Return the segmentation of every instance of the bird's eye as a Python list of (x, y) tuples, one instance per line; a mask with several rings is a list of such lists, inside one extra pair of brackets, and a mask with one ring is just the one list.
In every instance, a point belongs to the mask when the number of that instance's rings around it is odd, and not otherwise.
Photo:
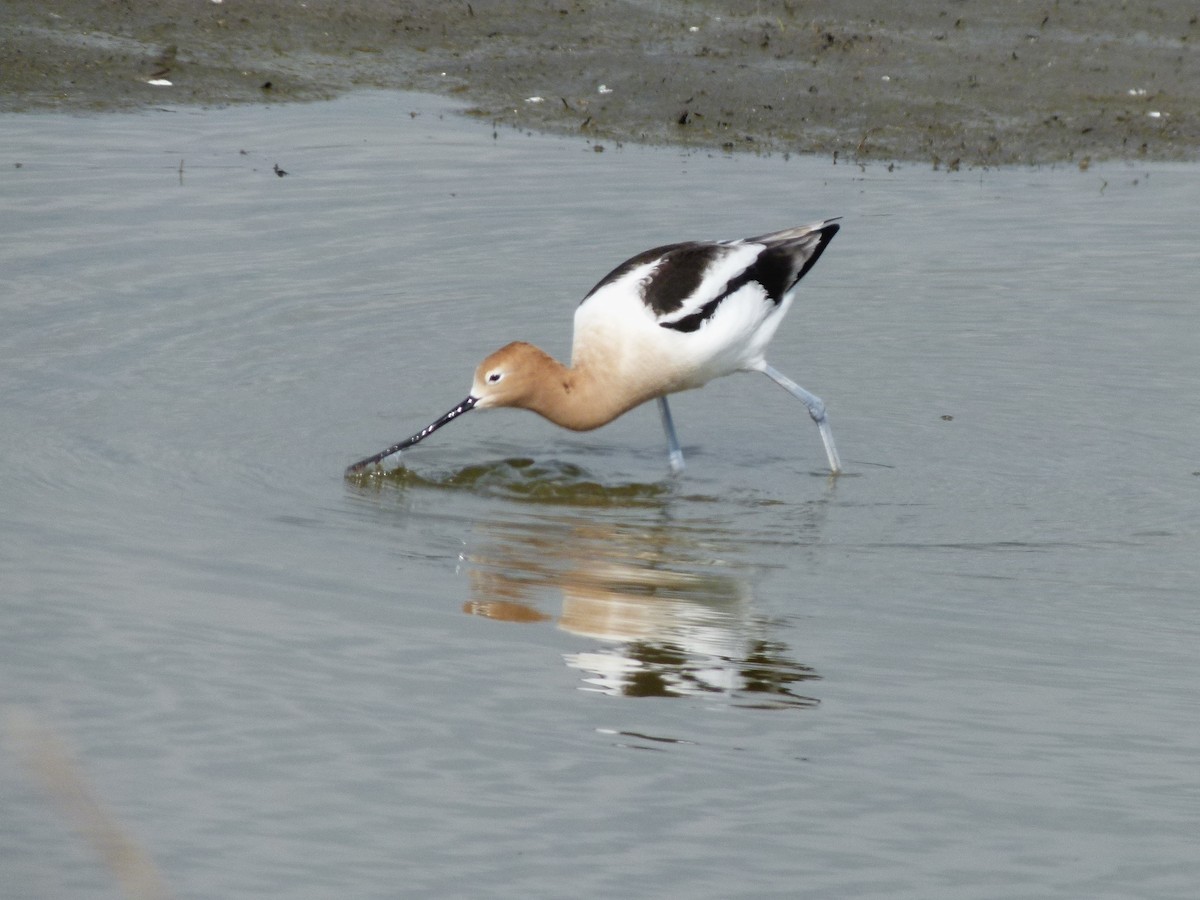
[(496, 383), (500, 381), (503, 376), (503, 372), (493, 372), (488, 374), (487, 379), (488, 383)]

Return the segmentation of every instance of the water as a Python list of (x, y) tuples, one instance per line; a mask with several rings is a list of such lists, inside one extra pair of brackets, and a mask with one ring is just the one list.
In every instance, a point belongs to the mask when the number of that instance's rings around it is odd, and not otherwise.
[[(369, 92), (329, 104), (102, 116), (5, 115), (0, 132), (0, 573), (0, 702), (6, 711), (0, 762), (0, 861), (8, 896), (120, 897), (118, 884), (82, 835), (79, 806), (57, 804), (28, 759), (61, 740), (90, 791), (180, 897), (478, 896), (1191, 897), (1200, 878), (1198, 587), (1200, 583), (1200, 247), (1194, 237), (1200, 186), (1194, 167), (1154, 165), (956, 173), (834, 165), (826, 159), (732, 157), (523, 135), (457, 116), (445, 100)], [(521, 337), (566, 357), (575, 302), (619, 260), (660, 242), (751, 234), (836, 214), (845, 222), (774, 342), (772, 363), (826, 400), (848, 475), (831, 482), (817, 433), (800, 405), (760, 376), (736, 376), (672, 401), (689, 469), (673, 482), (653, 405), (587, 435), (564, 433), (524, 412), (476, 413), (430, 437), (390, 478), (344, 480), (346, 464), (415, 431), (465, 397), (474, 363), (496, 345)]]

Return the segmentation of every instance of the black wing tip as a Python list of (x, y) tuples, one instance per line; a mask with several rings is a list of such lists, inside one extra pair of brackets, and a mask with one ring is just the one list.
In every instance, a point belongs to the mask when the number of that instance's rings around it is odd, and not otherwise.
[(735, 243), (759, 243), (769, 246), (786, 246), (792, 244), (801, 243), (816, 236), (823, 240), (827, 243), (841, 228), (840, 221), (842, 217), (833, 217), (807, 225), (792, 227), (743, 239)]
[(789, 259), (800, 264), (779, 294), (794, 287), (816, 263), (841, 227), (838, 216), (816, 223), (786, 229), (743, 240), (745, 244), (760, 244), (765, 248), (763, 255)]
[(841, 227), (836, 221), (828, 221), (815, 232), (818, 236), (817, 242), (810, 252), (797, 275), (793, 284), (798, 283), (816, 263)]

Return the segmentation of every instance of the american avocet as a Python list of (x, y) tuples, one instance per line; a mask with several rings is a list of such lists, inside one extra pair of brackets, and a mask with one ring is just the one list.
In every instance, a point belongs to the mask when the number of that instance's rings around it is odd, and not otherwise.
[(442, 426), (475, 408), (514, 407), (531, 410), (559, 425), (579, 432), (596, 428), (655, 398), (668, 444), (670, 466), (675, 473), (683, 470), (683, 458), (666, 397), (671, 393), (700, 387), (715, 378), (741, 371), (762, 372), (805, 404), (821, 435), (833, 474), (842, 470), (822, 401), (766, 363), (764, 351), (795, 297), (797, 286), (839, 229), (835, 219), (745, 239), (720, 242), (687, 242), (663, 246), (641, 253), (614, 269), (587, 294), (575, 313), (572, 365), (568, 368), (532, 344), (514, 341), (491, 354), (476, 369), (470, 394), (466, 399), (416, 434), (348, 467), (347, 474), (355, 474), (425, 439)]

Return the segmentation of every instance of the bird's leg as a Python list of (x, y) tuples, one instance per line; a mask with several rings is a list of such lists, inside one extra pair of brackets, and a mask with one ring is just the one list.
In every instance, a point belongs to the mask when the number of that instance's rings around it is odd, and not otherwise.
[(683, 455), (676, 433), (673, 421), (667, 400), (665, 396), (660, 396), (657, 400), (662, 423), (668, 444), (669, 462), (672, 473), (678, 475), (685, 467)]
[(827, 420), (824, 401), (808, 391), (768, 364), (763, 363), (762, 372), (787, 391), (806, 405), (812, 419), (817, 425), (826, 450), (832, 474), (839, 474), (842, 470), (840, 461), (829, 424)]

